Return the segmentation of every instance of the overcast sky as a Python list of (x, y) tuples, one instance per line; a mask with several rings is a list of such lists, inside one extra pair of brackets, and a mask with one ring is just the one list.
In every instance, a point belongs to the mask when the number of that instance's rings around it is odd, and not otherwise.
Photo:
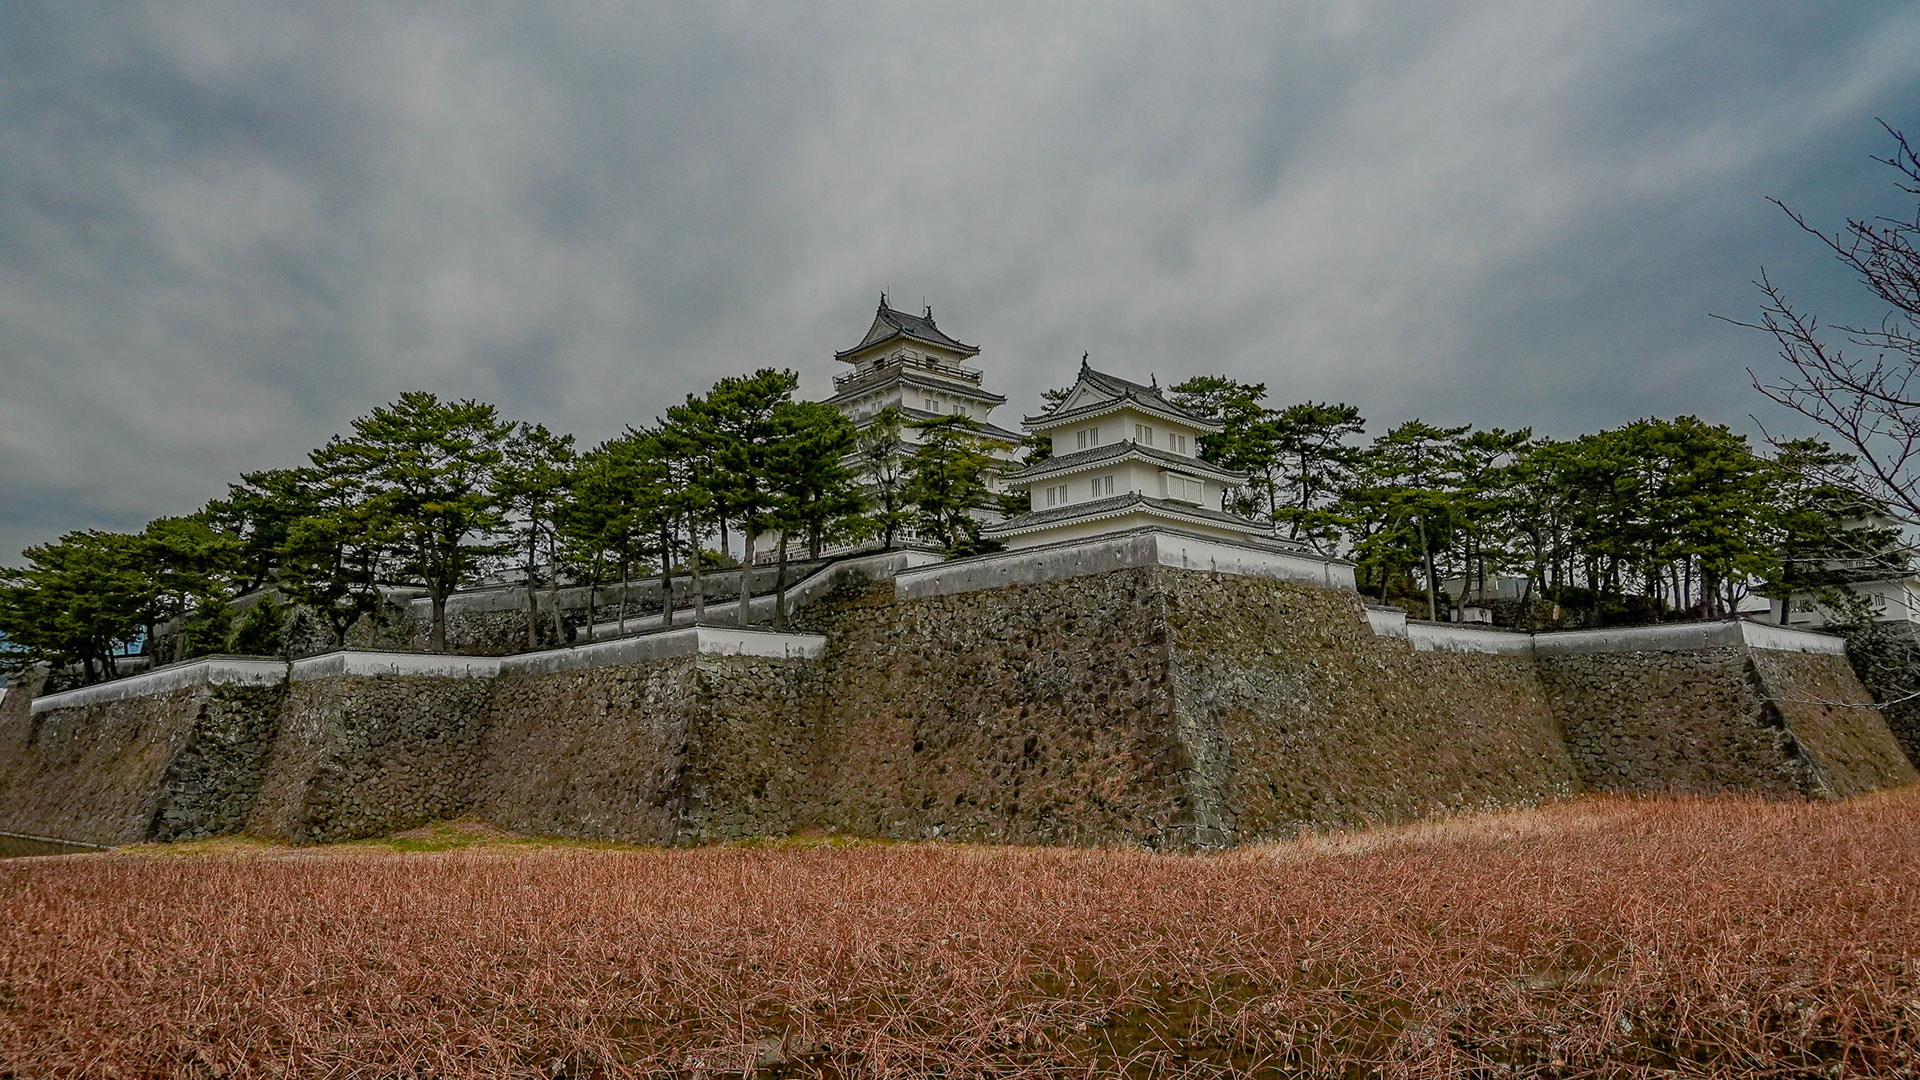
[(597, 441), (730, 373), (788, 365), (818, 397), (884, 290), (983, 350), (979, 364), (1010, 402), (992, 418), (1012, 427), (1045, 387), (1069, 381), (1082, 351), (1124, 376), (1218, 374), (1267, 382), (1277, 403), (1334, 399), (1360, 405), (1374, 432), (1408, 417), (1569, 434), (1686, 411), (1751, 430), (1747, 367), (1771, 362), (1767, 341), (1709, 318), (1752, 315), (1761, 267), (1828, 318), (1858, 313), (1843, 275), (1764, 198), (1777, 195), (1821, 222), (1901, 210), (1876, 117), (1920, 135), (1920, 4), (1765, 2), (874, 4), (155, 4), (0, 5), (0, 559), (74, 527), (136, 528), (155, 515), (191, 512), (246, 469), (292, 465), (354, 418), (412, 388), (497, 402), (504, 412)]

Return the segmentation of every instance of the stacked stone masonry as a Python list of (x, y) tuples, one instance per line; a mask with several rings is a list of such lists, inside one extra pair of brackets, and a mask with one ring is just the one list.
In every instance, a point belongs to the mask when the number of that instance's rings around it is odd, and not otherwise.
[(302, 661), (302, 675), (269, 683), (180, 685), (159, 693), (0, 703), (0, 830), (105, 844), (242, 832), (301, 844), (371, 836), (467, 814), (527, 833), (671, 843), (816, 830), (872, 836), (1195, 848), (1292, 835), (1303, 828), (1406, 820), (1455, 810), (1530, 802), (1582, 791), (1752, 791), (1775, 797), (1837, 797), (1914, 780), (1914, 771), (1841, 656), (1730, 644), (1553, 652), (1390, 625), (1347, 588), (1143, 564), (1004, 587), (903, 595), (885, 573), (857, 577), (799, 607), (792, 627), (823, 647), (757, 649), (751, 634), (710, 649), (704, 631), (514, 660)]

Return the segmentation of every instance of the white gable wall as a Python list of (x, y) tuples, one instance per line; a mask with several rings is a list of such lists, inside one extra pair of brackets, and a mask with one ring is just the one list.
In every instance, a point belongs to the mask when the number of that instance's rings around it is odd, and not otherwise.
[[(1061, 457), (1087, 449), (1135, 439), (1141, 428), (1151, 429), (1152, 439), (1150, 444), (1156, 449), (1197, 458), (1200, 432), (1191, 427), (1124, 406), (1116, 412), (1053, 430), (1051, 436), (1054, 456)], [(1177, 449), (1172, 435), (1180, 436)], [(1097, 441), (1090, 436), (1097, 432)]]
[[(1169, 485), (1168, 470), (1156, 463), (1134, 460), (1121, 462), (1061, 477), (1035, 481), (1029, 490), (1031, 510), (1043, 510), (1131, 493), (1143, 494), (1153, 498), (1171, 498), (1192, 502), (1185, 484)], [(1182, 481), (1191, 481), (1201, 489), (1197, 505), (1210, 509), (1220, 509), (1225, 488), (1217, 481), (1183, 477)], [(1060, 497), (1062, 487), (1066, 490), (1064, 502)]]

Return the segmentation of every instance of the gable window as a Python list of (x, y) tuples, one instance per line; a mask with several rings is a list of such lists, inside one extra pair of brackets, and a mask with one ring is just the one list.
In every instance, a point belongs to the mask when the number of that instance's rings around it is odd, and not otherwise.
[(1151, 426), (1136, 424), (1135, 429), (1134, 442), (1150, 447), (1155, 445), (1154, 440), (1154, 430)]
[(1112, 474), (1091, 478), (1091, 497), (1098, 498), (1114, 493), (1114, 478)]

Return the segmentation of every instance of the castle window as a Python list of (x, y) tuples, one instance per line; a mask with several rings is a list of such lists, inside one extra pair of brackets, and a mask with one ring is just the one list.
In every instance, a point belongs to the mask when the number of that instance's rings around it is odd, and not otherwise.
[(1195, 479), (1174, 474), (1166, 473), (1167, 497), (1172, 500), (1200, 504), (1204, 502), (1205, 491), (1203, 482)]
[(1135, 424), (1135, 439), (1137, 443), (1150, 447), (1154, 445), (1154, 429), (1148, 425)]
[(924, 400), (925, 410), (929, 412), (936, 413), (940, 412), (939, 404), (937, 400), (929, 398)]
[(1110, 474), (1093, 477), (1091, 481), (1091, 494), (1093, 498), (1099, 498), (1105, 495), (1111, 495), (1114, 491), (1114, 477)]
[(1099, 446), (1099, 426), (1095, 426), (1080, 430), (1077, 434), (1078, 438), (1077, 449), (1085, 449)]
[(1170, 432), (1168, 436), (1168, 449), (1183, 455), (1188, 453), (1186, 436)]
[(1069, 500), (1068, 485), (1058, 485), (1045, 488), (1045, 506), (1050, 507), (1066, 504)]

